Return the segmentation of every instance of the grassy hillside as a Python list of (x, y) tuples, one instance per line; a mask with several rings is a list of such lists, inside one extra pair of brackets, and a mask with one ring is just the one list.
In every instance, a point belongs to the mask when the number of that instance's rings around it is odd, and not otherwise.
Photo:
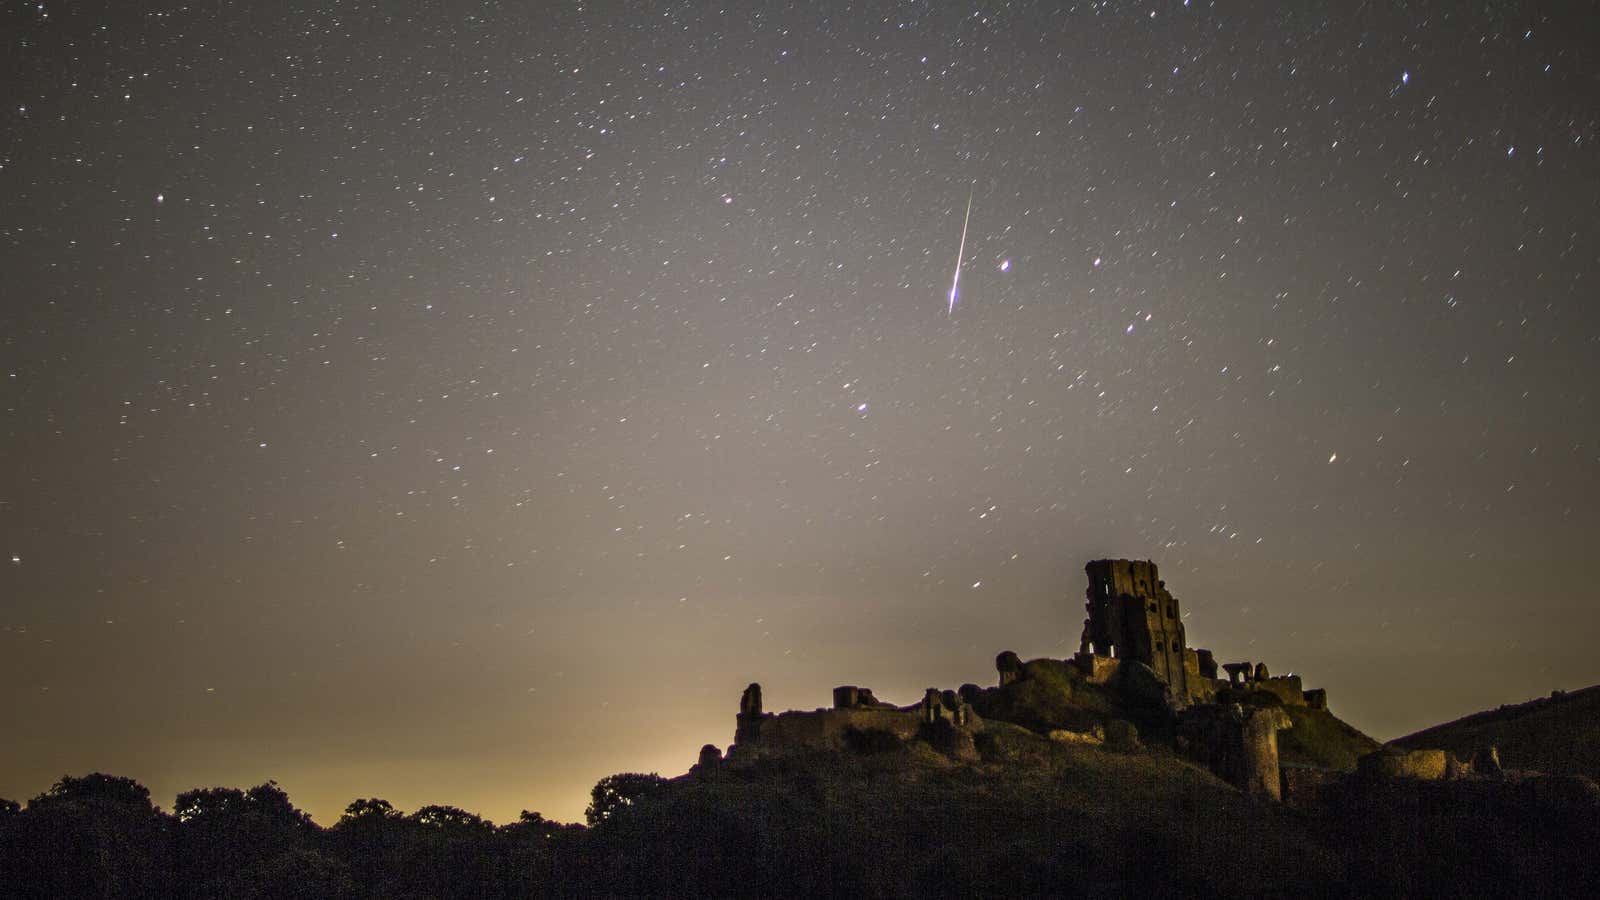
[(1327, 711), (1306, 707), (1284, 706), (1293, 723), (1292, 728), (1278, 733), (1280, 758), (1283, 763), (1308, 765), (1323, 768), (1349, 771), (1355, 768), (1358, 758), (1379, 748), (1379, 743)]
[(1600, 685), (1572, 692), (1557, 692), (1549, 697), (1478, 713), (1398, 739), (1392, 743), (1411, 748), (1441, 748), (1468, 759), (1478, 749), (1492, 745), (1498, 747), (1503, 766), (1561, 774), (1582, 774), (1600, 782)]
[(1600, 808), (1592, 800), (1542, 805), (1529, 801), (1514, 782), (1375, 782), (1352, 776), (1315, 809), (1251, 803), (1208, 772), (1157, 746), (1125, 751), (1055, 744), (1020, 728), (1006, 728), (977, 765), (955, 765), (919, 741), (880, 752), (816, 754), (678, 779), (626, 806), (591, 831), (583, 868), (600, 893), (695, 896), (920, 897), (945, 896), (1230, 897), (1580, 896), (1600, 873), (1600, 858), (1588, 850), (1600, 837)]
[[(819, 755), (676, 782), (599, 827), (596, 837), (617, 854), (600, 865), (623, 876), (610, 887), (683, 896), (1264, 896), (1303, 893), (1306, 885), (1340, 883), (1346, 869), (1334, 853), (1319, 846), (1300, 817), (1277, 808), (1255, 807), (1208, 772), (1160, 749), (1124, 752), (1054, 744), (1017, 728), (991, 750), (1006, 763), (956, 767), (919, 744), (880, 753)], [(650, 860), (636, 855), (650, 847)]]

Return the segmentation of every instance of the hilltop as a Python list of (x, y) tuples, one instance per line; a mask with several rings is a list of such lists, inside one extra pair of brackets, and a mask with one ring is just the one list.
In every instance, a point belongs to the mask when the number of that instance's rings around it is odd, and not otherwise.
[[(967, 683), (954, 690), (929, 687), (919, 703), (902, 707), (880, 701), (868, 688), (850, 684), (835, 687), (832, 708), (771, 714), (764, 712), (760, 684), (751, 684), (742, 696), (733, 743), (724, 759), (719, 747), (706, 745), (699, 766), (747, 766), (757, 761), (864, 747), (926, 745), (955, 764), (976, 764), (1006, 757), (1011, 745), (1027, 736), (1070, 745), (1127, 748), (1148, 744), (1162, 747), (1204, 767), (1254, 800), (1278, 801), (1287, 789), (1310, 788), (1354, 767), (1379, 744), (1330, 713), (1325, 689), (1305, 689), (1299, 675), (1273, 676), (1264, 662), (1218, 663), (1212, 650), (1188, 646), (1179, 603), (1150, 561), (1098, 560), (1086, 564), (1085, 613), (1077, 654), (1071, 658), (1023, 660), (1009, 650), (996, 656), (996, 683), (989, 688)], [(1297, 772), (1291, 783), (1281, 775), (1285, 764)]]
[(609, 802), (589, 832), (604, 847), (609, 891), (686, 896), (1165, 896), (1210, 897), (1580, 896), (1600, 873), (1591, 845), (1600, 835), (1600, 800), (1540, 792), (1510, 781), (1365, 778), (1352, 774), (1295, 805), (1255, 801), (1206, 769), (1159, 745), (1114, 747), (1056, 742), (1031, 732), (1004, 730), (978, 762), (958, 765), (927, 742), (848, 747), (697, 771), (677, 779), (632, 781), (625, 802)]
[(1600, 685), (1569, 692), (1557, 691), (1547, 697), (1480, 712), (1399, 738), (1393, 744), (1409, 748), (1439, 747), (1465, 758), (1485, 747), (1496, 746), (1501, 764), (1507, 768), (1583, 776), (1600, 781)]

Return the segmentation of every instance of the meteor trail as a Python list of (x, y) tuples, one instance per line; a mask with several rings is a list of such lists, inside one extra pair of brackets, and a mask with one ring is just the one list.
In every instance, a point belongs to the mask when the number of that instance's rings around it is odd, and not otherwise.
[(972, 201), (972, 189), (969, 189), (969, 199), (966, 210), (956, 266), (949, 295), (949, 302), (947, 316), (953, 315), (953, 310), (957, 297), (957, 290), (961, 265), (964, 252), (965, 239), (967, 235), (967, 228), (970, 216)]

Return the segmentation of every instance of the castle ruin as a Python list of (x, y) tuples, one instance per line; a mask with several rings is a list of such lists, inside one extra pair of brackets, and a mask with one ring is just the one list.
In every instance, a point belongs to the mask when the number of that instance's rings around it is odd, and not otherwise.
[[(920, 741), (956, 762), (979, 762), (983, 743), (1031, 726), (1040, 738), (1059, 744), (1084, 744), (1126, 748), (1139, 746), (1137, 731), (1124, 715), (1152, 724), (1180, 749), (1255, 799), (1280, 799), (1277, 732), (1293, 725), (1283, 707), (1327, 708), (1324, 690), (1303, 691), (1299, 676), (1271, 676), (1264, 663), (1236, 662), (1219, 666), (1211, 651), (1189, 647), (1178, 601), (1167, 589), (1154, 562), (1105, 559), (1087, 563), (1086, 611), (1077, 654), (1069, 660), (1024, 660), (1008, 650), (996, 657), (998, 687), (984, 689), (969, 683), (956, 692), (929, 687), (919, 703), (902, 707), (878, 700), (869, 689), (851, 684), (834, 688), (831, 708), (775, 714), (764, 712), (760, 684), (750, 684), (741, 700), (734, 743), (728, 748), (726, 763), (739, 765), (811, 752), (870, 751)], [(1040, 696), (1041, 691), (1068, 703), (1078, 691), (1102, 692), (1116, 712), (1086, 731), (1016, 717), (1023, 696)], [(715, 766), (709, 747), (697, 769)]]
[(1178, 602), (1159, 578), (1156, 564), (1150, 561), (1096, 560), (1086, 564), (1088, 618), (1084, 620), (1079, 654), (1135, 660), (1148, 666), (1182, 698), (1189, 698), (1189, 672), (1199, 677), (1199, 653), (1187, 648)]

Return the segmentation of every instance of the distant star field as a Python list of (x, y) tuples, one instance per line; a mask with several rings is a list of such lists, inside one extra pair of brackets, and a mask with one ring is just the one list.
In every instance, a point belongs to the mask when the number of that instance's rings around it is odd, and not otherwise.
[(621, 770), (682, 774), (705, 742), (727, 746), (743, 686), (762, 682), (768, 709), (823, 707), (839, 683), (911, 704), (928, 685), (993, 684), (995, 653), (1070, 656), (1083, 619), (1084, 562), (1099, 557), (1153, 558), (1184, 609), (1190, 644), (1327, 687), (1333, 711), (1381, 740), (1483, 708), (1600, 682), (1600, 402), (1600, 17), (1584, 4), (1114, 2), (865, 4), (171, 3), (73, 4), (44, 0), (0, 9), (0, 721), (0, 796), (25, 802), (63, 775), (102, 771), (138, 778), (165, 808), (179, 790), (276, 781), (324, 826), (357, 797), (456, 805), (504, 823), (523, 809), (579, 820), (593, 782)]

